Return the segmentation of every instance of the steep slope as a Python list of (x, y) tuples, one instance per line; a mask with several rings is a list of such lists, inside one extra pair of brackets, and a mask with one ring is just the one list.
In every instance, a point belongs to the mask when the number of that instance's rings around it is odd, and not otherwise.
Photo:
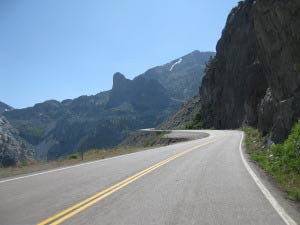
[(0, 101), (0, 114), (3, 114), (4, 112), (13, 110), (13, 107), (10, 106)]
[(0, 167), (3, 166), (3, 167), (14, 166), (20, 161), (33, 159), (34, 152), (32, 147), (23, 139), (19, 135), (18, 130), (13, 127), (9, 122), (2, 114), (13, 110), (14, 108), (0, 101)]
[(121, 110), (114, 109), (110, 110), (105, 110), (108, 99), (108, 93), (102, 93), (94, 96), (82, 96), (73, 100), (67, 100), (60, 102), (52, 100), (37, 104), (34, 107), (6, 112), (5, 115), (20, 132), (20, 136), (26, 140), (31, 144), (35, 146), (36, 156), (40, 160), (57, 158), (61, 156), (75, 152), (86, 150), (95, 147), (111, 147), (114, 142), (120, 142), (124, 132), (128, 127)]
[(239, 3), (238, 7), (234, 8), (230, 14), (220, 40), (217, 45), (217, 53), (215, 58), (211, 61), (201, 87), (200, 94), (202, 102), (202, 116), (205, 127), (226, 128), (237, 128), (244, 124), (257, 126), (265, 133), (272, 132), (272, 139), (279, 142), (286, 138), (292, 126), (293, 122), (299, 118), (300, 108), (300, 30), (300, 2), (296, 0), (283, 1), (261, 0), (257, 1), (247, 0)]
[[(181, 62), (175, 65), (174, 61), (159, 67), (163, 70), (155, 75), (156, 79), (151, 77), (154, 73), (148, 74), (147, 72), (131, 80), (127, 79), (120, 73), (115, 74), (113, 80), (113, 86), (110, 91), (104, 92), (91, 96), (82, 96), (73, 100), (67, 100), (60, 102), (54, 100), (50, 100), (25, 109), (13, 110), (8, 112), (4, 112), (5, 117), (9, 120), (12, 125), (18, 129), (21, 137), (34, 146), (37, 160), (55, 159), (74, 152), (83, 151), (93, 148), (109, 148), (119, 144), (127, 135), (130, 131), (142, 128), (155, 127), (163, 121), (181, 105), (184, 98), (173, 95), (164, 85), (160, 81), (165, 75), (170, 80), (172, 76), (177, 77), (181, 87), (180, 91), (190, 89), (191, 85), (199, 85), (199, 83), (191, 82), (182, 83), (185, 77), (188, 81), (193, 77), (203, 73), (204, 64), (208, 61), (210, 54), (195, 52), (183, 57)], [(182, 77), (179, 79), (179, 72), (176, 70), (183, 71)], [(197, 90), (193, 90), (190, 94), (196, 95)], [(174, 77), (173, 86), (175, 85), (176, 80)]]
[(161, 124), (159, 125), (158, 129), (168, 130), (173, 129), (185, 129), (185, 126), (187, 122), (191, 121), (196, 114), (200, 111), (201, 107), (200, 97), (199, 96), (195, 96), (186, 102), (180, 107), (178, 111), (177, 111), (168, 118)]
[(8, 167), (9, 166), (15, 166), (17, 162), (24, 160), (28, 160), (33, 158), (33, 151), (31, 147), (20, 137), (18, 131), (10, 125), (10, 123), (2, 116), (0, 116), (0, 166)]
[(133, 107), (136, 111), (154, 110), (159, 111), (167, 107), (171, 102), (170, 97), (163, 86), (157, 81), (153, 79), (147, 79), (141, 76), (139, 76), (132, 80), (126, 79), (125, 76), (120, 73), (115, 73), (113, 80), (113, 87), (110, 93), (110, 97), (107, 106), (111, 108), (113, 107), (117, 107), (123, 104), (127, 104)]
[(206, 52), (194, 51), (180, 58), (174, 60), (164, 65), (152, 68), (139, 76), (141, 76), (150, 79), (154, 79), (160, 82), (166, 89), (169, 95), (178, 100), (184, 101), (189, 99), (197, 94), (204, 74), (204, 69), (208, 60), (216, 54), (213, 52)]

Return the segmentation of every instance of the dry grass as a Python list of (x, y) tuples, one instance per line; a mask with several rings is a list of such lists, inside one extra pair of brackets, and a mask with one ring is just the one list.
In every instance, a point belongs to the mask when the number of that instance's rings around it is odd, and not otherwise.
[(74, 165), (85, 162), (91, 161), (108, 158), (116, 156), (121, 155), (132, 153), (145, 150), (150, 148), (132, 147), (119, 147), (111, 149), (95, 149), (85, 152), (83, 160), (81, 160), (81, 154), (77, 153), (67, 156), (63, 159), (53, 161), (43, 162), (37, 162), (33, 161), (29, 162), (24, 162), (19, 164), (15, 167), (4, 168), (0, 168), (0, 178), (2, 178), (14, 176), (31, 173), (62, 167)]

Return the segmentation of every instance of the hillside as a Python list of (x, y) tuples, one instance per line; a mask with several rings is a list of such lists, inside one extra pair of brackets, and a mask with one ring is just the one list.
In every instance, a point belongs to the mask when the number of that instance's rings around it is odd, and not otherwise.
[(195, 96), (183, 104), (181, 106), (178, 111), (177, 111), (168, 118), (161, 124), (159, 125), (158, 129), (168, 130), (173, 129), (185, 129), (188, 122), (192, 121), (196, 114), (200, 111), (201, 107), (201, 103), (200, 98), (199, 96)]
[[(113, 87), (111, 91), (93, 96), (82, 96), (73, 100), (67, 100), (60, 102), (53, 100), (38, 104), (33, 107), (24, 109), (11, 111), (4, 114), (11, 123), (20, 131), (20, 135), (31, 144), (35, 146), (37, 159), (54, 159), (74, 152), (83, 151), (93, 148), (109, 148), (119, 143), (126, 135), (128, 131), (144, 127), (148, 127), (158, 123), (163, 120), (166, 115), (177, 107), (177, 103), (171, 100), (166, 93), (165, 89), (156, 81), (152, 82), (142, 78), (137, 82), (128, 80), (124, 77), (119, 80), (119, 74), (115, 74)], [(154, 101), (151, 105), (151, 99), (156, 99), (163, 100), (162, 104)], [(145, 101), (140, 102), (141, 96)], [(145, 104), (148, 98), (149, 105)], [(143, 86), (143, 89), (138, 89)]]
[(18, 131), (14, 128), (11, 125), (3, 116), (0, 116), (0, 167), (2, 166), (6, 167), (10, 166), (14, 166), (19, 162), (21, 161), (33, 159), (33, 150), (31, 146), (26, 143), (19, 135)]
[[(161, 66), (148, 70), (153, 72), (147, 72), (130, 80), (120, 73), (114, 75), (112, 90), (89, 96), (84, 96), (71, 100), (65, 100), (61, 102), (50, 100), (43, 103), (39, 103), (32, 107), (4, 112), (4, 115), (8, 120), (19, 132), (21, 137), (23, 138), (34, 147), (36, 159), (43, 160), (48, 159), (55, 159), (71, 153), (88, 150), (92, 148), (109, 148), (118, 145), (127, 136), (130, 131), (142, 128), (155, 127), (163, 121), (171, 114), (176, 111), (184, 99), (197, 94), (198, 89), (194, 89), (195, 83), (198, 87), (201, 81), (205, 64), (213, 53), (201, 53), (196, 51), (180, 58), (181, 62), (174, 65), (176, 60)], [(172, 86), (167, 86), (168, 82), (163, 82), (165, 75), (168, 80), (172, 80)], [(179, 87), (175, 94), (169, 90)], [(185, 78), (190, 82), (182, 82)], [(173, 76), (179, 79), (172, 79)], [(195, 90), (188, 92), (185, 90)], [(193, 82), (189, 81), (194, 78)]]
[(220, 129), (236, 128), (246, 125), (258, 127), (264, 134), (271, 133), (274, 141), (279, 142), (283, 141), (289, 133), (294, 122), (300, 118), (300, 48), (300, 4), (299, 0), (279, 1), (263, 0), (259, 1), (248, 0), (241, 2), (231, 11), (221, 38), (218, 43), (216, 56), (210, 63), (202, 84), (200, 92), (202, 107), (202, 119), (206, 128), (212, 127)]
[(164, 65), (152, 68), (140, 76), (144, 77), (148, 79), (154, 79), (160, 82), (166, 89), (169, 95), (176, 99), (181, 100), (187, 100), (194, 96), (198, 93), (199, 87), (201, 84), (202, 79), (204, 75), (204, 69), (207, 62), (210, 58), (215, 56), (215, 52), (201, 52), (196, 50), (191, 53), (180, 58), (174, 60)]
[(4, 114), (2, 113), (13, 110), (13, 107), (10, 106), (0, 101), (0, 114)]

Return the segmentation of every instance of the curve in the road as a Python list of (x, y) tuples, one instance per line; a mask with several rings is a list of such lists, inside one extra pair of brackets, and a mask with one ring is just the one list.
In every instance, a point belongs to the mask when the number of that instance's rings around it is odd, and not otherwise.
[(88, 208), (105, 198), (133, 182), (153, 171), (174, 160), (190, 152), (199, 148), (207, 145), (216, 141), (217, 140), (212, 140), (214, 141), (209, 141), (205, 143), (188, 149), (164, 160), (126, 179), (104, 190), (103, 190), (92, 196), (57, 214), (39, 223), (38, 225), (58, 225)]

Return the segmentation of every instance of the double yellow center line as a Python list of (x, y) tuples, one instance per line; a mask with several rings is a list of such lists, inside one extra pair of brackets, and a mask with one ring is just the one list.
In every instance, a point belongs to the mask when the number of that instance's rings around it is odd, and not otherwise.
[(151, 172), (183, 155), (184, 155), (196, 149), (205, 146), (215, 141), (210, 141), (205, 143), (188, 149), (164, 160), (138, 173), (112, 186), (99, 192), (92, 196), (80, 202), (45, 220), (37, 224), (40, 225), (58, 225), (79, 213), (90, 207), (110, 195), (126, 186), (142, 177)]

